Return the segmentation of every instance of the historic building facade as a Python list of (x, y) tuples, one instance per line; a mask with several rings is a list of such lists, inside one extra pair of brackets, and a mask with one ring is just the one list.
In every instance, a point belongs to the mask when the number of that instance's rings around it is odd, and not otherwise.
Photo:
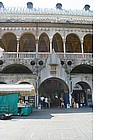
[(4, 7), (3, 3), (0, 3), (0, 84), (30, 84), (34, 85), (35, 93), (34, 92), (35, 107), (39, 104), (40, 100), (40, 96), (49, 96), (52, 101), (52, 106), (56, 106), (55, 97), (63, 97), (66, 103), (71, 103), (72, 99), (80, 105), (87, 105), (92, 102), (93, 78), (93, 13), (90, 9), (90, 5), (85, 5), (84, 10), (67, 10), (63, 9), (61, 3), (57, 3), (55, 9), (41, 8), (34, 8), (33, 3), (29, 2), (26, 7)]

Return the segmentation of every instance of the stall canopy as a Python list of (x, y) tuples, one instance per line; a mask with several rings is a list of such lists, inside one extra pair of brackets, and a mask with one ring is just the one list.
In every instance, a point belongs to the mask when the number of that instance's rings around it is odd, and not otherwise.
[(16, 93), (25, 94), (27, 96), (34, 96), (34, 86), (29, 84), (0, 84), (0, 94), (3, 93)]

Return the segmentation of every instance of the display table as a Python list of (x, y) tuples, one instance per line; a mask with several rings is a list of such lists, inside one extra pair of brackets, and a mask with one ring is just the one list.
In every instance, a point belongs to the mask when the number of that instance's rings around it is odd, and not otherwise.
[(21, 115), (26, 115), (24, 116), (31, 114), (33, 111), (33, 107), (31, 106), (24, 106), (26, 107), (22, 107), (20, 115), (23, 116)]

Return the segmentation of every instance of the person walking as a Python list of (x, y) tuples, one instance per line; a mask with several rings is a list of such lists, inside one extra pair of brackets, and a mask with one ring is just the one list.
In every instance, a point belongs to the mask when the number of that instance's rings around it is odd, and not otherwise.
[(41, 109), (43, 106), (44, 96), (42, 96), (40, 97), (41, 103)]
[(60, 107), (63, 108), (64, 106), (64, 102), (63, 98), (60, 98)]
[(51, 100), (49, 96), (48, 99), (48, 106), (50, 109)]
[(46, 96), (45, 99), (46, 109), (48, 106), (48, 98)]

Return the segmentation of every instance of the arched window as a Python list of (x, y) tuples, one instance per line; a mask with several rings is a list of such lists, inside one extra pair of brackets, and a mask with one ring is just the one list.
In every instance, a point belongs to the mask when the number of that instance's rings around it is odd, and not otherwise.
[(79, 38), (76, 34), (72, 33), (68, 35), (67, 34), (66, 41), (66, 52), (68, 52), (73, 53), (73, 52), (77, 53), (81, 53), (82, 52), (80, 39)]
[(30, 33), (26, 33), (23, 35), (22, 36), (20, 39), (19, 51), (22, 52), (35, 52), (36, 50), (36, 43), (34, 35), (33, 35)]
[(0, 42), (0, 47), (4, 49), (5, 52), (16, 52), (17, 50), (17, 42), (16, 35), (12, 33), (8, 32), (10, 33), (6, 33), (5, 36), (4, 34)]
[(91, 34), (87, 34), (86, 36), (85, 34), (83, 47), (84, 49), (84, 53), (93, 53), (93, 35)]
[(39, 38), (39, 42), (38, 51), (41, 52), (50, 52), (50, 43), (49, 38), (46, 33), (42, 33)]
[(53, 49), (54, 47), (55, 52), (63, 52), (63, 43), (61, 35), (58, 33), (56, 33), (53, 37), (52, 43)]

